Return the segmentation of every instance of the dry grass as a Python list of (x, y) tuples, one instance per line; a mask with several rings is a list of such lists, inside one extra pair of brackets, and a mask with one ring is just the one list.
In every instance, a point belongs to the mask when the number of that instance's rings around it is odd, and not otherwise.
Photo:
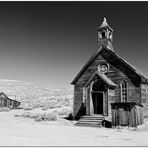
[(24, 112), (22, 115), (22, 117), (27, 118), (34, 118), (36, 122), (37, 121), (56, 121), (57, 120), (57, 116), (53, 113), (45, 113), (47, 112), (43, 113), (39, 113), (29, 112)]
[(57, 108), (53, 109), (53, 112), (56, 114), (60, 116), (68, 116), (71, 112), (72, 114), (72, 108), (70, 107), (60, 107), (62, 108)]
[(0, 110), (0, 112), (9, 112), (11, 110), (9, 108), (5, 107), (1, 107)]
[(42, 118), (41, 117), (37, 117), (36, 116), (35, 121), (40, 122), (42, 121)]
[(32, 108), (31, 107), (28, 107), (24, 108), (24, 110), (32, 110)]

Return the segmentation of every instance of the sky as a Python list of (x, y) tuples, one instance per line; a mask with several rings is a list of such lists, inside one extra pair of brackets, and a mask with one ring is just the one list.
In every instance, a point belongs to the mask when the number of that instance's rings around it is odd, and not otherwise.
[(113, 43), (114, 51), (129, 62), (139, 68), (145, 74), (148, 76), (148, 21), (148, 2), (0, 2), (0, 68), (1, 66), (0, 75), (0, 79), (20, 80), (43, 85), (46, 87), (62, 87), (66, 88), (71, 87), (71, 82), (91, 56), (97, 49), (97, 26), (101, 24), (105, 16), (109, 25), (114, 30), (113, 39)]

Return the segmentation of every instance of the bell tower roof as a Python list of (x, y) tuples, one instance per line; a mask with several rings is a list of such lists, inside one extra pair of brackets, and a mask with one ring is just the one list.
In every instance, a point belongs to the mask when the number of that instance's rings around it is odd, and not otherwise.
[(107, 28), (111, 31), (113, 31), (113, 29), (108, 25), (107, 20), (105, 17), (101, 25), (102, 26), (98, 26), (98, 30), (101, 30)]
[(112, 41), (113, 43), (113, 30), (108, 24), (106, 19), (105, 17), (101, 25), (101, 26), (98, 27), (98, 47), (103, 44), (105, 46), (111, 50), (114, 51), (113, 48)]

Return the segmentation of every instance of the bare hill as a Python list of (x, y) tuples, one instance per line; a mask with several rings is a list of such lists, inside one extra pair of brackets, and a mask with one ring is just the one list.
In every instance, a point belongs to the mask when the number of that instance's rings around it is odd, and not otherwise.
[(21, 106), (24, 107), (28, 106), (33, 107), (47, 107), (51, 108), (65, 106), (70, 106), (72, 105), (72, 101), (73, 93), (72, 89), (58, 88), (44, 88), (39, 85), (30, 83), (28, 82), (13, 80), (6, 80), (0, 79), (0, 92), (3, 92), (9, 97), (16, 100), (21, 101)]

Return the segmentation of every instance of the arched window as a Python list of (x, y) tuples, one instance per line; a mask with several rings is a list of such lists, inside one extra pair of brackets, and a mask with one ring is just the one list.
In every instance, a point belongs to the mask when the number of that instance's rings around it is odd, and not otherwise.
[(121, 98), (121, 102), (127, 102), (127, 82), (124, 80), (123, 79), (120, 83), (120, 90)]

